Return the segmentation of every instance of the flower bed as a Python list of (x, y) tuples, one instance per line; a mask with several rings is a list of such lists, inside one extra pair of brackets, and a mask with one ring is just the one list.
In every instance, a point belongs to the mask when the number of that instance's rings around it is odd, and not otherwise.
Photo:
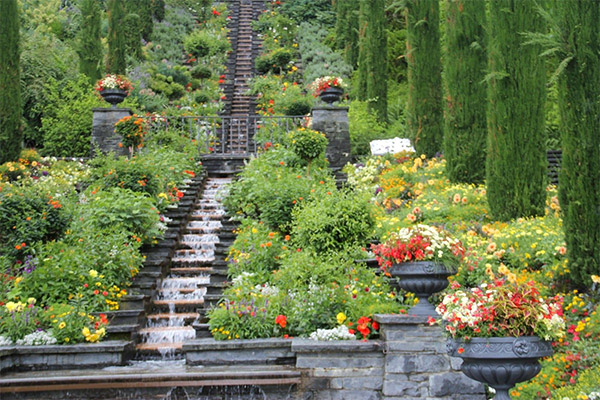
[[(404, 153), (392, 156), (372, 157), (360, 166), (347, 166), (348, 179), (355, 189), (369, 194), (377, 208), (376, 215), (376, 234), (384, 241), (399, 230), (414, 227), (424, 223), (443, 227), (463, 243), (466, 249), (464, 261), (460, 265), (453, 284), (456, 290), (459, 284), (465, 288), (446, 298), (448, 302), (454, 296), (458, 296), (455, 300), (461, 304), (459, 297), (474, 300), (471, 290), (483, 293), (477, 299), (484, 301), (486, 289), (474, 289), (483, 282), (492, 282), (489, 290), (499, 290), (494, 282), (506, 282), (507, 287), (526, 288), (533, 284), (540, 296), (562, 298), (566, 335), (560, 338), (558, 325), (544, 328), (543, 321), (553, 321), (554, 317), (531, 322), (530, 327), (542, 330), (528, 333), (540, 333), (554, 340), (554, 355), (542, 361), (542, 372), (529, 382), (518, 385), (512, 393), (514, 398), (549, 399), (559, 387), (577, 382), (580, 371), (600, 365), (600, 359), (594, 350), (600, 343), (600, 318), (597, 309), (600, 284), (596, 283), (585, 293), (569, 290), (569, 270), (564, 237), (561, 226), (560, 209), (555, 187), (548, 187), (545, 217), (523, 218), (507, 222), (492, 221), (488, 216), (485, 186), (450, 184), (445, 175), (445, 163), (443, 159), (416, 157)], [(484, 330), (487, 324), (478, 324), (472, 320), (471, 335), (476, 336), (475, 329)], [(455, 306), (449, 303), (441, 306), (440, 311), (444, 312)], [(518, 318), (516, 314), (514, 324), (521, 323), (527, 318)], [(506, 327), (508, 335), (516, 332), (509, 329), (510, 324)], [(460, 321), (452, 319), (450, 328)], [(600, 282), (600, 277), (591, 277), (596, 282)]]
[[(39, 157), (35, 152), (25, 151), (19, 162), (1, 166), (0, 185), (0, 344), (47, 345), (99, 341), (105, 336), (108, 321), (103, 312), (119, 309), (119, 300), (128, 293), (128, 287), (142, 266), (141, 245), (150, 246), (158, 240), (166, 228), (166, 219), (160, 214), (170, 205), (175, 205), (184, 194), (177, 188), (199, 172), (196, 148), (189, 140), (172, 131), (156, 137), (148, 135), (143, 151), (131, 159), (100, 155), (86, 164)], [(16, 177), (11, 169), (20, 171)], [(171, 136), (166, 146), (165, 136)]]

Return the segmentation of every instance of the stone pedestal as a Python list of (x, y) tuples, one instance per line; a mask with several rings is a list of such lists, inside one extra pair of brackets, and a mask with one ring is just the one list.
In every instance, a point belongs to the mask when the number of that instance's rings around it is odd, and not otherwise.
[(446, 340), (439, 326), (428, 326), (427, 317), (395, 315), (375, 315), (374, 319), (380, 324), (381, 339), (385, 348), (384, 375), (382, 390), (382, 399), (393, 400), (397, 399), (414, 400), (420, 399), (469, 400), (482, 400), (486, 398), (483, 384), (466, 377), (460, 370), (461, 359), (448, 357), (446, 346)]
[(342, 169), (347, 163), (351, 162), (351, 152), (348, 117), (348, 107), (322, 106), (313, 108), (312, 113), (312, 129), (325, 133), (329, 142), (326, 151), (326, 157), (329, 161), (330, 167), (336, 175), (340, 174)]
[(91, 143), (92, 153), (92, 157), (97, 149), (104, 153), (113, 152), (118, 155), (124, 155), (128, 154), (127, 149), (119, 147), (119, 143), (121, 142), (121, 138), (114, 133), (114, 124), (124, 117), (132, 115), (132, 111), (127, 108), (93, 108), (93, 122)]

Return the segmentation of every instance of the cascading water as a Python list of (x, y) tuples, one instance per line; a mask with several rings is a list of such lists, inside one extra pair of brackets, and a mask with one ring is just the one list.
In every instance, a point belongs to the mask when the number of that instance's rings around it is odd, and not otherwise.
[(184, 342), (196, 338), (196, 332), (192, 325), (202, 317), (198, 310), (204, 307), (204, 300), (210, 280), (211, 264), (215, 259), (215, 247), (219, 242), (219, 232), (222, 227), (220, 220), (225, 213), (218, 197), (226, 185), (231, 182), (231, 178), (209, 178), (207, 182), (201, 198), (197, 202), (171, 263), (171, 273), (157, 284), (157, 290), (152, 302), (153, 312), (147, 316), (146, 327), (138, 331), (140, 342), (136, 349), (147, 356), (153, 353), (160, 354), (162, 359), (172, 359), (176, 357)]

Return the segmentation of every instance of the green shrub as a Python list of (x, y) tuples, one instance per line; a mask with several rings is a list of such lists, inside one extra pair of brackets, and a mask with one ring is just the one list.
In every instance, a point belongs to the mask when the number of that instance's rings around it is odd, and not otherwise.
[(394, 137), (396, 132), (390, 132), (386, 131), (385, 124), (378, 119), (376, 114), (369, 112), (367, 102), (351, 101), (348, 115), (349, 121), (349, 126), (352, 154), (358, 156), (366, 155), (370, 154), (370, 142), (373, 140), (385, 139)]
[(289, 150), (280, 148), (268, 151), (257, 158), (252, 160), (244, 170), (237, 181), (232, 185), (228, 196), (224, 201), (225, 206), (232, 214), (243, 215), (264, 221), (269, 227), (285, 232), (288, 228), (292, 218), (291, 211), (297, 203), (334, 189), (334, 183), (322, 163), (313, 169), (313, 173), (310, 177), (306, 176), (303, 161)]
[(142, 193), (137, 193), (131, 189), (113, 188), (97, 191), (88, 189), (85, 194), (87, 199), (86, 207), (81, 207), (74, 216), (75, 225), (72, 229), (102, 229), (113, 228), (125, 231), (134, 239), (146, 243), (152, 243), (163, 233), (159, 225), (159, 214), (151, 198)]
[(285, 115), (296, 116), (305, 115), (310, 113), (312, 109), (312, 103), (309, 99), (305, 98), (305, 99), (294, 100), (288, 104), (283, 106), (283, 112)]
[(288, 142), (291, 150), (300, 158), (309, 162), (323, 154), (327, 146), (328, 141), (324, 133), (309, 129), (303, 128), (299, 128), (288, 133)]
[(253, 274), (257, 283), (268, 281), (273, 271), (278, 268), (280, 255), (284, 241), (280, 233), (271, 231), (267, 225), (258, 222), (250, 219), (244, 219), (241, 225), (236, 231), (236, 238), (233, 244), (230, 248), (228, 257), (229, 265), (229, 276), (234, 277), (244, 274)]
[(337, 190), (323, 196), (313, 198), (309, 201), (294, 209), (293, 214), (292, 231), (293, 243), (299, 248), (312, 248), (318, 253), (335, 253), (342, 252), (348, 248), (366, 246), (368, 240), (373, 233), (374, 219), (369, 212), (370, 194), (366, 193), (361, 194), (350, 191), (337, 191)]
[(32, 245), (36, 242), (50, 240), (58, 238), (63, 234), (68, 224), (69, 216), (62, 207), (62, 203), (66, 196), (55, 198), (40, 185), (24, 186), (7, 186), (0, 191), (0, 255), (7, 256), (12, 259), (16, 258), (21, 259), (32, 251)]
[(191, 73), (192, 77), (198, 79), (207, 79), (211, 77), (213, 72), (212, 73), (212, 69), (207, 66), (203, 65), (196, 65), (193, 69), (192, 67)]

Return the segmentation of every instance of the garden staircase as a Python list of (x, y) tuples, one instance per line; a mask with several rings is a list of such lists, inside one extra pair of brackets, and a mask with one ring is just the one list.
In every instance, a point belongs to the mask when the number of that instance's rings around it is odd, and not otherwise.
[(186, 219), (170, 263), (163, 277), (158, 277), (153, 288), (145, 325), (137, 331), (136, 357), (140, 359), (170, 359), (180, 357), (182, 345), (186, 341), (210, 336), (206, 319), (206, 311), (220, 299), (227, 275), (227, 268), (225, 260), (227, 250), (233, 238), (232, 223), (225, 221), (225, 213), (219, 199), (227, 184), (231, 182), (232, 177), (210, 177), (205, 180), (204, 187)]

